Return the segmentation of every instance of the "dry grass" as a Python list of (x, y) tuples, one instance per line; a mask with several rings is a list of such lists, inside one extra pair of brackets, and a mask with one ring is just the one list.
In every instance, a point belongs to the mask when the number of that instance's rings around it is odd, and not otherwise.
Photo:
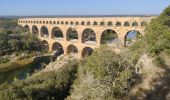
[[(153, 59), (148, 57), (147, 55), (143, 55), (140, 59), (137, 65), (137, 67), (139, 67), (141, 71), (140, 72), (143, 76), (141, 82), (132, 89), (129, 95), (128, 99), (131, 100), (170, 100), (170, 65), (167, 65), (167, 67), (165, 69), (158, 67), (155, 66), (152, 61)], [(170, 62), (166, 63), (167, 64)], [(127, 100), (127, 98), (125, 99)]]

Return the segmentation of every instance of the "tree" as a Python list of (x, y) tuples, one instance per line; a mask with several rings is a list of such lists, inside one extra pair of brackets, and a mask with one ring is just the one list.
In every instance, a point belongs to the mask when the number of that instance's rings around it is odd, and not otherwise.
[(158, 55), (162, 52), (170, 52), (170, 15), (169, 17), (170, 13), (170, 6), (168, 7), (167, 7), (161, 15), (151, 21), (151, 22), (146, 29), (146, 34), (145, 38), (144, 42), (145, 41), (147, 45), (147, 49), (150, 53)]
[(72, 90), (71, 91), (71, 96), (67, 98), (70, 100), (80, 99), (95, 99), (93, 100), (100, 99), (102, 100), (109, 99), (121, 98), (121, 97), (126, 95), (130, 89), (135, 79), (138, 75), (139, 74), (135, 73), (135, 69), (132, 62), (128, 56), (126, 59), (126, 56), (121, 54), (120, 55), (118, 54), (113, 53), (108, 47), (104, 46), (103, 46), (100, 48), (95, 50), (92, 55), (80, 64), (79, 66), (78, 75), (77, 73), (78, 78), (74, 83), (72, 87), (74, 89)]

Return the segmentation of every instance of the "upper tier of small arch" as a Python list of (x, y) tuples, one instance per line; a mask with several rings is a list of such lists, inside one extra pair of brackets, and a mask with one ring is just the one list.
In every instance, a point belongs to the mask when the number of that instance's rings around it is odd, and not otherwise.
[[(78, 18), (78, 17), (73, 18), (75, 17), (61, 18), (62, 17), (54, 18), (22, 18), (18, 20), (18, 23), (21, 24), (40, 24), (47, 25), (51, 24), (56, 25), (73, 25), (94, 26), (92, 25), (97, 26), (120, 26), (118, 27), (123, 26), (123, 27), (125, 26), (142, 27), (147, 25), (151, 20), (152, 19), (156, 17), (154, 16), (144, 17), (140, 17), (134, 16), (136, 17), (90, 17), (84, 18), (86, 17), (82, 17)], [(128, 26), (127, 24), (128, 22)]]

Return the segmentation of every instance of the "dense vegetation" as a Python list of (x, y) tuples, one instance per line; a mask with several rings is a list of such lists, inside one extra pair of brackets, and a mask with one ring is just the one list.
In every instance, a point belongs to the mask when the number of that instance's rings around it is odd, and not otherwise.
[[(38, 57), (36, 56), (44, 54), (43, 52), (44, 50), (43, 46), (41, 45), (41, 41), (35, 36), (29, 33), (29, 31), (18, 25), (17, 24), (17, 19), (15, 19), (1, 18), (0, 21), (0, 84), (4, 83), (5, 82), (12, 82), (15, 76), (16, 77), (20, 77), (20, 74), (23, 74), (22, 76), (25, 77), (24, 74), (26, 73), (28, 73), (25, 71), (33, 72), (35, 71), (28, 71), (34, 69), (35, 69), (39, 67), (41, 68), (42, 67), (38, 64), (49, 62), (49, 59), (46, 59), (46, 61), (42, 60), (44, 58), (42, 57)], [(34, 60), (37, 59), (36, 64), (37, 64), (36, 66), (33, 64)], [(35, 59), (32, 59), (34, 57)], [(41, 61), (38, 61), (40, 60), (41, 58)], [(32, 67), (34, 66), (35, 68)], [(42, 66), (43, 68), (43, 65)]]
[(17, 20), (13, 19), (14, 20), (10, 19), (3, 19), (1, 20), (0, 21), (0, 54), (1, 56), (6, 54), (19, 53), (21, 54), (21, 52), (26, 52), (28, 53), (37, 51), (41, 51), (43, 50), (41, 46), (42, 45), (38, 45), (41, 43), (36, 36), (35, 36), (31, 34), (23, 28), (22, 27), (17, 25)]
[(165, 53), (170, 54), (170, 7), (166, 8), (168, 9), (165, 9), (163, 13), (157, 18), (152, 20), (152, 21), (149, 25), (146, 30), (147, 36), (146, 34), (145, 41), (146, 41), (149, 52), (153, 53), (157, 55), (158, 55), (162, 52)]
[(129, 61), (129, 57), (123, 54), (116, 54), (112, 51), (106, 46), (102, 46), (101, 48), (97, 49), (93, 52), (92, 56), (87, 59), (80, 64), (77, 76), (78, 76), (77, 80), (74, 83), (72, 87), (73, 87), (73, 90), (71, 92), (71, 96), (67, 98), (73, 100), (94, 100), (98, 99), (107, 100), (119, 98), (126, 95), (132, 87), (135, 82), (136, 82), (137, 78), (140, 78), (139, 74), (135, 71), (135, 68), (133, 63), (130, 59)]
[(72, 61), (74, 62), (70, 62), (57, 71), (53, 71), (45, 73), (41, 73), (27, 79), (22, 81), (17, 80), (11, 84), (10, 85), (6, 84), (0, 87), (0, 98), (3, 100), (24, 100), (22, 99), (31, 100), (47, 100), (51, 99), (64, 100), (69, 94), (69, 90), (71, 85), (76, 77), (75, 74), (77, 71), (77, 65), (76, 61)]

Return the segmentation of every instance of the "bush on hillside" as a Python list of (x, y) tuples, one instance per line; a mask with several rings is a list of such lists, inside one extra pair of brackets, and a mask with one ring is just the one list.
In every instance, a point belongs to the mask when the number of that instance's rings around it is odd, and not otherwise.
[(91, 57), (88, 58), (79, 65), (78, 75), (77, 73), (78, 78), (74, 83), (72, 87), (73, 87), (71, 94), (68, 98), (68, 100), (77, 100), (86, 99), (84, 100), (91, 99), (95, 99), (93, 100), (100, 99), (109, 99), (120, 98), (128, 93), (132, 86), (138, 76), (138, 75), (135, 71), (135, 67), (134, 69), (133, 64), (131, 61), (127, 56), (116, 54), (107, 47), (102, 47), (100, 48), (95, 50)]
[(145, 41), (147, 45), (146, 44), (149, 53), (151, 53), (155, 55), (159, 55), (161, 53), (165, 53), (169, 54), (170, 52), (170, 6), (166, 8), (160, 16), (155, 19), (154, 18), (148, 26), (147, 25), (146, 32)]
[(68, 95), (69, 95), (70, 86), (72, 85), (73, 81), (76, 77), (75, 75), (77, 71), (77, 61), (72, 61), (74, 62), (70, 62), (57, 71), (45, 72), (35, 76), (33, 76), (29, 78), (22, 81), (15, 81), (14, 83), (10, 84), (6, 84), (0, 87), (0, 98), (3, 100), (42, 100), (55, 99), (64, 100), (64, 98)]

